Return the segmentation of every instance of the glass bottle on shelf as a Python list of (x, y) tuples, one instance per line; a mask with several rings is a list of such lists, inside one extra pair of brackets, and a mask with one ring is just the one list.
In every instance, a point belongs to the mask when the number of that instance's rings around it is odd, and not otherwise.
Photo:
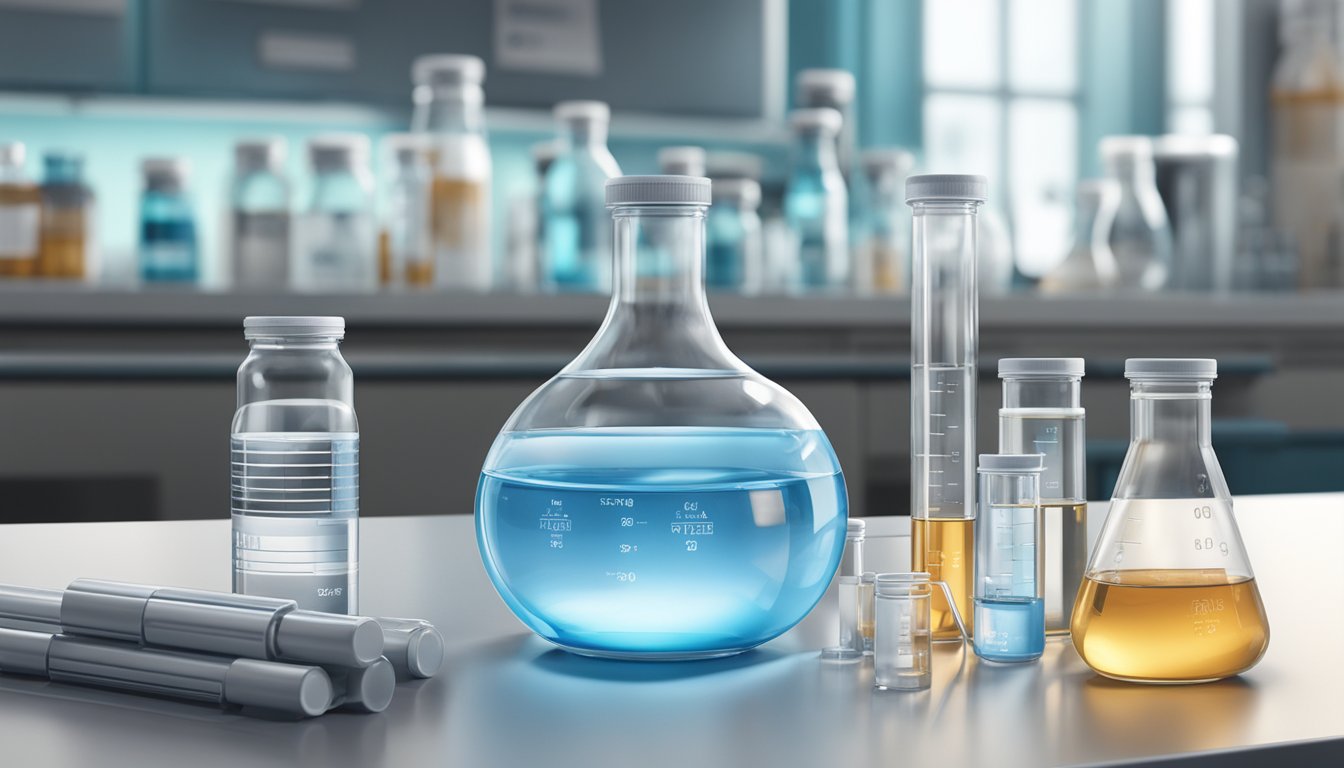
[(539, 286), (539, 272), (541, 267), (542, 229), (541, 211), (542, 201), (542, 189), (547, 171), (559, 152), (558, 141), (544, 140), (531, 145), (534, 174), (530, 184), (525, 185), (510, 203), (506, 236), (506, 262), (504, 272), (504, 283), (515, 292), (528, 293), (536, 291)]
[(1107, 176), (1117, 182), (1121, 194), (1108, 238), (1117, 269), (1116, 287), (1123, 290), (1156, 291), (1164, 286), (1172, 258), (1173, 242), (1165, 208), (1156, 186), (1152, 141), (1146, 136), (1111, 136), (1102, 139), (1100, 146), (1102, 160)]
[(657, 158), (661, 173), (669, 175), (678, 175), (698, 177), (706, 177), (706, 159), (707, 153), (701, 147), (693, 146), (669, 146), (658, 150)]
[(759, 183), (750, 179), (724, 179), (712, 181), (713, 204), (707, 215), (707, 240), (706, 285), (711, 290), (729, 291), (744, 294), (756, 293), (759, 289), (763, 267), (762, 228), (758, 212), (761, 194)]
[(904, 184), (914, 166), (914, 155), (904, 150), (893, 148), (875, 148), (863, 151), (861, 161), (867, 192), (867, 203), (858, 234), (861, 239), (855, 251), (855, 289), (862, 293), (897, 294), (905, 291), (909, 283), (910, 264), (911, 220), (910, 210), (904, 201)]
[(1091, 669), (1108, 677), (1132, 682), (1189, 683), (1210, 681), (1240, 674), (1255, 665), (1268, 647), (1270, 626), (1233, 513), (1231, 495), (1211, 443), (1211, 385), (1217, 374), (1216, 359), (1129, 359), (1124, 368), (1131, 385), (1131, 440), (1100, 537), (1095, 545), (1070, 618), (1073, 645)]
[(193, 204), (187, 190), (189, 167), (184, 159), (173, 157), (150, 157), (141, 162), (145, 185), (141, 200), (140, 275), (145, 283), (196, 283), (200, 277), (200, 262)]
[(1059, 294), (1100, 292), (1112, 287), (1117, 279), (1115, 261), (1108, 240), (1119, 204), (1120, 192), (1118, 184), (1113, 179), (1090, 179), (1078, 182), (1075, 219), (1075, 233), (1069, 254), (1040, 281), (1039, 288), (1042, 293)]
[(24, 170), (26, 146), (19, 142), (0, 143), (0, 277), (32, 277), (38, 274), (41, 197), (39, 188), (28, 179)]
[(848, 243), (849, 216), (847, 188), (836, 158), (836, 137), (842, 125), (841, 114), (832, 108), (794, 110), (789, 116), (794, 138), (790, 174), (784, 200), (785, 218), (798, 241), (798, 269), (796, 287), (803, 290), (833, 290), (847, 287), (850, 274)]
[(383, 167), (388, 169), (381, 209), (381, 227), (379, 235), (379, 262), (380, 282), (385, 285), (403, 285), (411, 287), (426, 287), (433, 284), (434, 267), (430, 219), (430, 194), (433, 172), (429, 162), (428, 143), (422, 134), (398, 133), (386, 136), (383, 141)]
[(546, 640), (579, 654), (644, 659), (706, 658), (743, 652), (781, 634), (802, 619), (825, 594), (839, 563), (847, 529), (847, 496), (835, 453), (814, 418), (793, 395), (748, 368), (725, 346), (713, 322), (703, 289), (704, 216), (712, 198), (709, 179), (674, 176), (627, 176), (607, 182), (605, 195), (615, 221), (615, 285), (605, 322), (580, 355), (521, 404), (500, 431), (483, 466), (475, 507), (478, 541), (488, 575), (507, 604), (524, 624)]
[(94, 228), (95, 194), (83, 179), (83, 158), (78, 154), (62, 151), (49, 151), (44, 156), (44, 174), (41, 188), (42, 208), (39, 251), (39, 273), (44, 277), (67, 279), (94, 279), (97, 275)]
[(806, 69), (798, 72), (795, 79), (796, 105), (800, 108), (830, 108), (841, 114), (841, 125), (835, 137), (837, 160), (841, 173), (848, 184), (854, 166), (857, 143), (857, 123), (854, 107), (856, 92), (856, 81), (853, 73), (842, 69)]
[(611, 242), (611, 222), (603, 203), (604, 183), (622, 173), (606, 145), (611, 112), (605, 103), (593, 101), (567, 101), (555, 105), (554, 113), (559, 129), (560, 151), (547, 170), (542, 195), (542, 235), (544, 239), (542, 281), (551, 290), (587, 292), (608, 292), (611, 284), (610, 246)]
[(437, 54), (418, 57), (413, 64), (414, 100), (413, 132), (425, 134), (430, 140), (429, 154), (433, 171), (430, 208), (430, 219), (434, 256), (432, 283), (441, 288), (486, 291), (492, 287), (494, 276), (491, 241), (491, 158), (484, 125), (484, 92), (485, 64), (480, 58), (467, 55)]
[(372, 213), (372, 184), (368, 167), (369, 143), (367, 137), (359, 134), (330, 134), (309, 139), (308, 150), (312, 179), (308, 204), (300, 222), (298, 242), (291, 268), (293, 286), (300, 291), (329, 292), (362, 292), (376, 289), (378, 276), (377, 271), (376, 233)]
[(275, 290), (286, 285), (289, 273), (290, 229), (290, 185), (284, 173), (286, 145), (281, 137), (240, 140), (234, 147), (234, 174), (230, 182), (231, 233), (231, 258), (234, 286), (245, 289)]

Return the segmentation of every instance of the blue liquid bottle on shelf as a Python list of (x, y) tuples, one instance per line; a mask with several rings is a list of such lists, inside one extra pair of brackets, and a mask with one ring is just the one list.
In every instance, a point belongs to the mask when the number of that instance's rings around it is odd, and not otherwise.
[(1043, 655), (1045, 639), (1045, 617), (1039, 481), (1044, 466), (1042, 454), (1019, 455), (981, 454), (979, 465), (980, 502), (976, 525), (977, 550), (975, 563), (974, 646), (976, 654), (986, 660), (1001, 662), (1033, 661)]
[(572, 292), (608, 292), (611, 287), (610, 258), (611, 221), (603, 204), (603, 186), (607, 180), (620, 175), (620, 169), (607, 147), (607, 136), (610, 114), (606, 104), (592, 101), (574, 101), (557, 103), (553, 111), (559, 126), (560, 151), (548, 167), (542, 184), (542, 285), (550, 290)]
[(802, 403), (740, 362), (724, 345), (708, 312), (703, 283), (705, 209), (709, 203), (709, 180), (686, 177), (624, 177), (608, 182), (606, 196), (616, 221), (615, 289), (606, 322), (582, 354), (520, 405), (495, 441), (482, 470), (476, 509), (478, 540), (487, 571), (506, 603), (538, 635), (568, 650), (587, 655), (647, 659), (689, 659), (736, 654), (776, 637), (801, 620), (824, 594), (837, 567), (846, 532), (847, 498), (839, 464), (826, 437)]
[(194, 214), (186, 189), (188, 170), (186, 162), (179, 157), (147, 158), (142, 164), (145, 186), (141, 200), (140, 277), (146, 283), (196, 283), (201, 275)]

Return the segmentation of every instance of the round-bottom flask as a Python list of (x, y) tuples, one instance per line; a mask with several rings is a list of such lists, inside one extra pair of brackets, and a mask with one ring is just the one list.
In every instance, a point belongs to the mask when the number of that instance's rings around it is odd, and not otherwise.
[(607, 183), (607, 201), (615, 219), (615, 286), (609, 312), (600, 330), (581, 355), (523, 402), (504, 426), (485, 461), (476, 499), (477, 537), (487, 572), (508, 606), (534, 632), (563, 648), (586, 655), (648, 659), (688, 659), (736, 654), (774, 638), (801, 620), (823, 596), (838, 565), (846, 533), (847, 497), (839, 465), (828, 440), (806, 408), (785, 390), (751, 370), (726, 348), (713, 323), (703, 294), (704, 216), (711, 197), (705, 178), (671, 177), (621, 177)]
[(1233, 514), (1231, 496), (1210, 441), (1211, 382), (1216, 376), (1215, 360), (1133, 359), (1126, 361), (1126, 377), (1131, 380), (1131, 440), (1101, 536), (1095, 548), (1074, 606), (1071, 623), (1074, 646), (1091, 669), (1108, 677), (1135, 682), (1188, 683), (1212, 681), (1246, 672), (1260, 660), (1268, 645), (1270, 627)]

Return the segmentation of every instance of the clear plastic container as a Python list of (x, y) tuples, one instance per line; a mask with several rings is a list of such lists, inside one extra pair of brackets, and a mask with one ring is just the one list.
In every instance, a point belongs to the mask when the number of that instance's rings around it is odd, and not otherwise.
[(41, 200), (40, 190), (27, 176), (24, 169), (26, 146), (18, 142), (0, 143), (0, 277), (32, 277), (38, 274)]
[[(983, 175), (913, 175), (906, 181), (906, 198), (913, 211), (913, 250), (911, 372), (911, 484), (912, 568), (947, 584), (962, 617), (972, 620), (975, 501), (975, 454), (978, 333), (977, 250), (977, 211), (986, 199), (988, 183)], [(933, 597), (932, 626), (934, 640), (950, 641), (962, 639), (952, 612), (941, 595)]]
[(308, 144), (309, 156), (313, 177), (308, 206), (301, 221), (297, 248), (291, 267), (293, 286), (299, 290), (317, 292), (367, 292), (377, 288), (377, 239), (372, 210), (372, 182), (369, 170), (369, 145), (367, 137), (359, 134), (332, 134), (311, 139)]
[(842, 125), (840, 113), (832, 109), (798, 109), (790, 114), (790, 125), (794, 134), (790, 173), (784, 199), (785, 219), (797, 239), (797, 268), (794, 288), (802, 290), (836, 290), (848, 288), (850, 275), (848, 192), (836, 158), (836, 137)]
[(566, 649), (589, 655), (655, 659), (680, 659), (734, 654), (768, 641), (798, 623), (825, 594), (839, 562), (846, 532), (847, 499), (840, 467), (828, 440), (806, 408), (785, 390), (751, 370), (726, 348), (712, 320), (703, 287), (704, 217), (710, 202), (710, 182), (704, 178), (631, 176), (609, 181), (605, 192), (615, 220), (615, 284), (607, 318), (582, 354), (524, 401), (504, 426), (485, 460), (476, 499), (477, 536), (486, 570), (507, 605), (536, 634)]
[(1100, 146), (1102, 160), (1107, 176), (1118, 183), (1120, 191), (1120, 198), (1110, 230), (1108, 240), (1117, 268), (1117, 287), (1124, 290), (1154, 291), (1162, 288), (1166, 283), (1172, 259), (1173, 242), (1165, 208), (1156, 186), (1152, 139), (1144, 136), (1112, 136), (1102, 139)]
[(724, 179), (713, 181), (713, 203), (707, 216), (707, 257), (705, 279), (710, 290), (751, 294), (759, 291), (762, 279), (763, 261), (762, 226), (758, 211), (761, 194), (759, 182), (749, 179)]
[(290, 228), (290, 185), (284, 173), (286, 146), (283, 138), (265, 138), (240, 141), (234, 147), (235, 168), (230, 183), (231, 233), (231, 261), (234, 285), (239, 288), (275, 290), (286, 285), (289, 276)]
[(979, 500), (974, 611), (974, 650), (982, 659), (998, 662), (1019, 662), (1036, 660), (1043, 654), (1046, 637), (1041, 507), (1039, 488), (1044, 456), (1040, 454), (982, 454), (979, 458)]
[(1114, 286), (1118, 277), (1115, 259), (1110, 247), (1109, 238), (1120, 201), (1120, 185), (1112, 179), (1091, 179), (1078, 182), (1074, 236), (1069, 254), (1040, 281), (1040, 292), (1051, 294), (1094, 293), (1107, 290)]
[(388, 169), (380, 211), (379, 260), (380, 282), (386, 285), (403, 285), (411, 287), (427, 287), (434, 283), (434, 252), (431, 235), (430, 197), (433, 174), (427, 140), (422, 134), (399, 133), (386, 136), (383, 140), (384, 168)]
[(238, 406), (232, 423), (231, 450), (233, 557), (233, 592), (296, 600), (300, 608), (337, 613), (357, 613), (359, 430), (353, 404), (353, 374), (337, 348), (344, 335), (344, 319), (337, 317), (247, 317), (243, 327), (252, 350), (237, 372)]
[(1005, 454), (1043, 454), (1044, 468), (1040, 483), (1044, 571), (1043, 582), (1046, 630), (1052, 634), (1067, 634), (1071, 611), (1088, 558), (1085, 412), (1081, 405), (1081, 380), (1085, 373), (1085, 361), (1080, 358), (1007, 358), (999, 360), (999, 376), (1003, 382), (1003, 399), (999, 414), (999, 452)]
[(1232, 498), (1210, 441), (1211, 387), (1218, 370), (1215, 359), (1129, 359), (1124, 371), (1131, 384), (1131, 439), (1102, 532), (1094, 549), (1072, 613), (1072, 644), (1091, 669), (1108, 677), (1135, 682), (1189, 683), (1210, 681), (1246, 672), (1261, 659), (1270, 641), (1267, 617), (1232, 510)]
[(418, 57), (413, 64), (414, 96), (413, 131), (424, 135), (429, 141), (430, 162), (433, 172), (430, 206), (430, 220), (434, 257), (432, 283), (440, 288), (486, 291), (493, 286), (494, 270), (491, 242), (491, 157), (485, 129), (483, 87), (486, 71), (484, 61), (472, 55), (436, 54)]
[(51, 151), (44, 155), (44, 172), (41, 189), (42, 207), (39, 252), (39, 275), (49, 278), (94, 280), (98, 275), (98, 268), (94, 225), (96, 209), (95, 194), (84, 180), (82, 156), (71, 152)]
[(591, 101), (573, 101), (556, 104), (554, 113), (559, 129), (560, 151), (546, 172), (542, 193), (543, 285), (550, 290), (605, 293), (611, 290), (611, 222), (604, 203), (604, 183), (621, 174), (620, 169), (606, 145), (611, 112), (605, 103)]
[(146, 158), (142, 164), (145, 185), (141, 200), (140, 261), (140, 278), (147, 283), (196, 283), (200, 276), (200, 261), (193, 204), (187, 192), (188, 166), (184, 159), (170, 157)]
[(823, 649), (820, 656), (827, 661), (859, 661), (864, 654), (865, 648), (861, 626), (863, 558), (866, 524), (863, 520), (852, 519), (848, 521), (845, 543), (836, 577), (838, 601), (837, 611), (838, 623), (837, 645)]
[(876, 575), (874, 609), (875, 622), (874, 651), (874, 687), (880, 690), (924, 690), (930, 688), (932, 680), (931, 627), (931, 603), (933, 591), (928, 572), (884, 573)]
[(914, 166), (914, 155), (904, 150), (892, 148), (867, 149), (862, 156), (862, 165), (867, 191), (867, 203), (857, 231), (860, 240), (855, 251), (854, 285), (859, 293), (898, 294), (907, 291), (910, 279), (911, 214), (904, 200), (905, 181)]

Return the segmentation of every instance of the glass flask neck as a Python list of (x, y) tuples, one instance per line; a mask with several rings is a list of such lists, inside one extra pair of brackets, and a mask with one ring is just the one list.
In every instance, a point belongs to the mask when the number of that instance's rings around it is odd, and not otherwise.
[(413, 132), (438, 134), (445, 133), (462, 133), (479, 134), (484, 132), (483, 90), (477, 84), (462, 84), (454, 86), (439, 86), (423, 85), (417, 86), (413, 93), (415, 108), (413, 119)]
[(1080, 408), (1081, 378), (1069, 376), (1043, 376), (1039, 377), (1003, 377), (1003, 408)]
[(1211, 380), (1170, 381), (1134, 380), (1131, 384), (1131, 442), (1185, 443), (1211, 447)]
[(837, 149), (837, 136), (828, 133), (812, 131), (799, 133), (795, 136), (793, 148), (793, 165), (796, 170), (808, 170), (824, 172), (834, 171), (839, 172)]

